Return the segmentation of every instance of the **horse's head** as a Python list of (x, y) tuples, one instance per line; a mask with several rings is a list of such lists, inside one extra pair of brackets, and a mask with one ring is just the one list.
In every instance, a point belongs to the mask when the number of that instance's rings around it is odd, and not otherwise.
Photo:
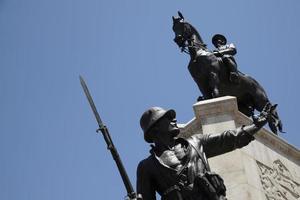
[(202, 39), (197, 31), (192, 25), (187, 22), (184, 21), (184, 18), (182, 14), (178, 11), (178, 13), (179, 17), (172, 17), (173, 19), (173, 30), (175, 34), (174, 42), (183, 50), (187, 47), (191, 47), (196, 46), (202, 48), (206, 48), (206, 46), (203, 42)]

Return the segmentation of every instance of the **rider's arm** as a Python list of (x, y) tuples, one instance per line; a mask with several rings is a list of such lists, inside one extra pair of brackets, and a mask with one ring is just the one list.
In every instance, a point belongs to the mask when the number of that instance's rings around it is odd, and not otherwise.
[(216, 56), (221, 57), (223, 55), (229, 55), (234, 56), (237, 52), (235, 45), (231, 43), (231, 44), (219, 47), (216, 51), (213, 51), (213, 52)]
[(225, 46), (227, 47), (223, 50), (221, 50), (221, 53), (224, 54), (228, 54), (234, 56), (237, 52), (235, 45), (231, 43), (231, 44)]

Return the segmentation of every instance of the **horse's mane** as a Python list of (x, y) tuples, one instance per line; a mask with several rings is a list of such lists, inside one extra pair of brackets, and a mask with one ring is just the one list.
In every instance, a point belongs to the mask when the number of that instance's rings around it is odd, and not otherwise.
[(193, 27), (190, 23), (186, 22), (184, 22), (186, 26), (187, 25), (190, 29), (191, 33), (194, 33), (197, 37), (201, 43), (205, 45), (205, 44), (202, 39), (200, 35), (196, 29), (196, 28)]

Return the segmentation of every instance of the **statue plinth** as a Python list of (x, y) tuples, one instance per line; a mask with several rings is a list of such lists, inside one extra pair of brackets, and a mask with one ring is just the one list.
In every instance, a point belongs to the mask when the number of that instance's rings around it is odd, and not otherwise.
[[(271, 199), (278, 200), (300, 200), (300, 150), (289, 144), (281, 138), (275, 135), (269, 130), (262, 128), (255, 136), (256, 140), (252, 142), (246, 147), (218, 156), (208, 159), (212, 170), (220, 174), (224, 179), (227, 189), (227, 197), (231, 200), (267, 200)], [(201, 101), (193, 105), (195, 116), (190, 122), (181, 126), (181, 133), (184, 137), (195, 133), (202, 134), (213, 134), (220, 133), (226, 130), (235, 129), (242, 125), (247, 125), (251, 123), (251, 119), (238, 111), (237, 102), (235, 97), (226, 96), (209, 100)]]

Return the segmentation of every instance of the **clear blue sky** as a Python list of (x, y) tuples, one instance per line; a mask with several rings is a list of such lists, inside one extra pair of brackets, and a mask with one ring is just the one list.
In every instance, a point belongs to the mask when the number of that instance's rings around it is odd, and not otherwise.
[(78, 79), (79, 73), (85, 78), (101, 115), (109, 128), (113, 139), (123, 159), (124, 164), (134, 185), (136, 180), (135, 172), (138, 162), (148, 155), (149, 146), (144, 142), (139, 124), (139, 119), (143, 111), (151, 106), (159, 106), (176, 109), (179, 123), (185, 123), (193, 117), (192, 106), (198, 96), (199, 92), (186, 67), (189, 60), (188, 56), (181, 53), (173, 41), (172, 22), (171, 16), (177, 14), (177, 10), (181, 10), (187, 20), (194, 25), (211, 48), (210, 38), (216, 33), (222, 33), (237, 46), (238, 53), (236, 57), (240, 70), (256, 78), (266, 90), (272, 102), (279, 104), (278, 109), (287, 133), (281, 136), (295, 146), (300, 147), (299, 124), (299, 68), (300, 42), (299, 38), (300, 0), (208, 1), (193, 1), (155, 0), (149, 1), (133, 0), (129, 1), (79, 0), (0, 0), (0, 140), (0, 200), (77, 200), (122, 199), (126, 194), (115, 165), (108, 151), (101, 135), (95, 133), (97, 125), (84, 95)]

